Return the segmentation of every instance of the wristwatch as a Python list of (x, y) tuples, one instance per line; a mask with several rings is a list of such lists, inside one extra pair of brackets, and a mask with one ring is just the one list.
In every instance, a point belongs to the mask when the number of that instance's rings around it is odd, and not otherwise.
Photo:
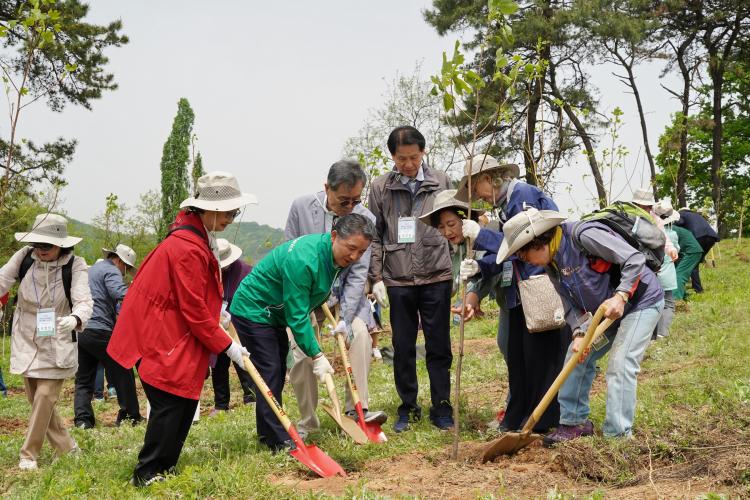
[(623, 291), (616, 291), (615, 293), (621, 297), (626, 304), (628, 302), (630, 297), (628, 293)]
[(585, 337), (586, 333), (584, 330), (580, 329), (576, 329), (573, 333), (572, 337), (573, 339), (577, 338), (581, 338)]

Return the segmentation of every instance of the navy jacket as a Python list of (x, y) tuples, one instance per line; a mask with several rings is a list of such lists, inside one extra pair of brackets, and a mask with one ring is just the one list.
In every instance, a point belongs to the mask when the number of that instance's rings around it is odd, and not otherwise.
[(704, 217), (693, 211), (687, 209), (679, 210), (680, 216), (680, 220), (674, 223), (677, 225), (683, 227), (692, 233), (697, 240), (703, 237), (713, 238), (715, 241), (719, 241), (719, 236)]

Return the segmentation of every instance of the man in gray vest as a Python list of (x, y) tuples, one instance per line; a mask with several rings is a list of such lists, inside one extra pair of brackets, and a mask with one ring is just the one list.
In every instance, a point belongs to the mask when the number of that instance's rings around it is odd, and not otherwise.
[[(384, 423), (387, 417), (383, 411), (369, 411), (368, 380), (372, 349), (369, 329), (376, 327), (365, 291), (372, 251), (368, 248), (359, 260), (344, 270), (334, 282), (329, 303), (337, 301), (340, 306), (343, 328), (354, 379), (362, 404), (367, 422)], [(360, 165), (355, 161), (341, 160), (330, 167), (323, 191), (299, 197), (293, 201), (286, 224), (285, 235), (287, 241), (308, 234), (329, 233), (338, 218), (353, 213), (363, 215), (374, 223), (376, 218), (368, 209), (361, 205), (361, 194), (366, 182), (366, 176)], [(302, 435), (317, 430), (320, 425), (315, 412), (318, 399), (318, 382), (312, 372), (312, 361), (292, 341), (291, 345), (295, 363), (290, 372), (290, 379), (296, 395), (301, 417), (296, 429)], [(346, 412), (353, 418), (357, 418), (349, 391), (347, 386)]]

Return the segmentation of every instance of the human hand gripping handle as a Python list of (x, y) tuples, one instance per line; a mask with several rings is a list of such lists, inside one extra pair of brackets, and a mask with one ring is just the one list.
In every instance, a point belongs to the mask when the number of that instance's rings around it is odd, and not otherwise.
[(473, 220), (469, 219), (464, 219), (462, 225), (462, 233), (464, 237), (470, 239), (471, 241), (475, 241), (480, 231), (480, 225)]
[(233, 340), (231, 345), (227, 349), (225, 352), (232, 362), (238, 365), (246, 371), (247, 371), (244, 364), (243, 359), (243, 355), (249, 357), (249, 352), (241, 345), (237, 342)]
[(77, 320), (73, 315), (69, 315), (57, 319), (57, 326), (58, 334), (64, 335), (71, 333), (77, 325)]
[(382, 308), (388, 307), (388, 298), (386, 288), (383, 281), (379, 281), (373, 285), (372, 292), (375, 298)]
[(477, 274), (480, 270), (479, 265), (476, 260), (470, 259), (465, 259), (461, 262), (459, 270), (459, 274), (461, 281), (466, 281), (471, 277)]
[(327, 374), (333, 374), (334, 370), (324, 354), (320, 352), (320, 354), (313, 358), (313, 374), (317, 377), (319, 382), (321, 383), (325, 382), (325, 378)]

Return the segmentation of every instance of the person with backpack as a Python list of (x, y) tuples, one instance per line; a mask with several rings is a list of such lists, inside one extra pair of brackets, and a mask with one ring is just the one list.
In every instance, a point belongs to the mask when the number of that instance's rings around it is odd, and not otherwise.
[(78, 352), (79, 364), (75, 379), (74, 420), (76, 427), (87, 429), (95, 427), (95, 418), (91, 401), (94, 393), (98, 367), (101, 363), (105, 366), (108, 380), (115, 388), (120, 409), (116, 418), (116, 426), (127, 420), (134, 425), (142, 420), (140, 413), (134, 377), (132, 370), (123, 368), (105, 352), (112, 334), (117, 317), (118, 311), (127, 291), (123, 278), (126, 272), (135, 268), (136, 254), (131, 248), (123, 244), (118, 244), (115, 249), (102, 249), (106, 257), (89, 268), (89, 285), (94, 303), (94, 310), (85, 330), (78, 338)]
[(222, 306), (222, 283), (215, 232), (223, 231), (239, 215), (241, 206), (257, 202), (254, 196), (242, 193), (235, 177), (227, 172), (213, 171), (197, 179), (195, 195), (183, 201), (167, 236), (143, 261), (126, 295), (107, 350), (111, 358), (126, 369), (136, 366), (151, 409), (143, 443), (131, 482), (139, 487), (163, 480), (175, 467), (192, 423), (209, 367), (209, 359), (212, 354), (226, 353), (231, 360), (242, 366), (242, 356), (249, 353), (237, 342), (232, 341), (219, 323)]
[(565, 360), (577, 353), (592, 315), (602, 304), (605, 308), (605, 316), (615, 321), (563, 384), (558, 395), (560, 419), (558, 428), (543, 439), (547, 446), (595, 433), (590, 419), (589, 395), (596, 372), (596, 364), (608, 351), (606, 414), (602, 429), (604, 436), (631, 437), (636, 401), (636, 386), (640, 363), (662, 311), (664, 293), (654, 272), (646, 264), (645, 255), (629, 244), (615, 231), (600, 221), (566, 222), (566, 217), (555, 211), (530, 209), (511, 218), (503, 227), (504, 237), (497, 255), (498, 263), (513, 255), (532, 265), (544, 267), (564, 301), (566, 321), (574, 333)]
[(77, 338), (84, 329), (92, 313), (93, 304), (88, 283), (88, 267), (83, 258), (73, 255), (74, 246), (83, 239), (68, 235), (66, 218), (51, 212), (37, 215), (30, 231), (15, 234), (16, 240), (28, 245), (17, 251), (0, 270), (0, 295), (5, 294), (14, 284), (18, 283), (12, 329), (10, 373), (23, 375), (25, 393), (32, 407), (24, 442), (20, 451), (19, 469), (32, 470), (39, 468), (37, 462), (45, 436), (58, 456), (77, 451), (78, 446), (65, 428), (56, 410), (64, 380), (75, 375), (78, 361)]
[[(228, 328), (232, 318), (229, 309), (234, 295), (240, 283), (251, 271), (252, 267), (241, 259), (242, 249), (223, 238), (218, 238), (217, 242), (223, 285), (222, 326)], [(230, 393), (229, 376), (230, 358), (222, 352), (217, 357), (214, 365), (211, 370), (212, 385), (214, 390), (214, 407), (209, 416), (216, 416), (220, 411), (229, 411)], [(243, 393), (243, 403), (247, 405), (256, 402), (255, 388), (252, 379), (242, 366), (232, 363), (238, 376)]]

